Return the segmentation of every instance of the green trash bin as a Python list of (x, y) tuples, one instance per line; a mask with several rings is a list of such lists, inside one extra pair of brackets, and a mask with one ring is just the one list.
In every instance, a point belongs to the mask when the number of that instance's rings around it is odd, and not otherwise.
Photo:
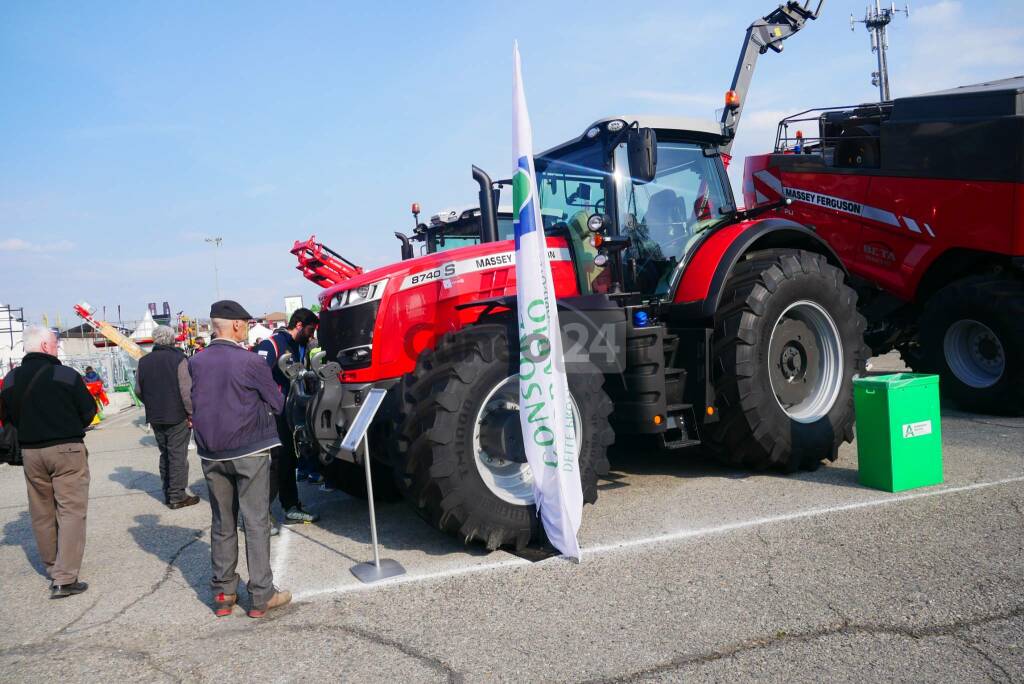
[(854, 383), (857, 435), (859, 482), (867, 487), (894, 492), (943, 483), (938, 376), (907, 373), (857, 378)]

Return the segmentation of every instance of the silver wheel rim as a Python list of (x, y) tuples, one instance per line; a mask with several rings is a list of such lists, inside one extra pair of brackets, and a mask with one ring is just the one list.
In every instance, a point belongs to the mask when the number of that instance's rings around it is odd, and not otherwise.
[(945, 333), (943, 346), (945, 358), (948, 366), (957, 379), (970, 387), (978, 389), (990, 387), (999, 381), (1005, 370), (1006, 357), (1004, 348), (997, 335), (987, 326), (973, 319), (962, 319), (951, 325)]
[(790, 419), (800, 423), (812, 423), (827, 415), (837, 401), (843, 382), (843, 349), (837, 326), (831, 317), (821, 305), (808, 300), (801, 300), (791, 304), (784, 310), (775, 323), (769, 343), (769, 375), (773, 392), (779, 406)]
[[(533, 505), (535, 501), (533, 491), (533, 476), (528, 464), (523, 460), (505, 458), (505, 454), (489, 454), (484, 445), (489, 441), (487, 431), (497, 429), (494, 421), (514, 420), (518, 426), (519, 412), (519, 375), (515, 374), (504, 379), (489, 391), (478, 409), (474, 424), (473, 440), (474, 460), (480, 477), (491, 492), (502, 500), (515, 505)], [(577, 403), (570, 392), (570, 402), (576, 434), (580, 434), (581, 418)], [(582, 449), (582, 438), (577, 438), (577, 459)]]

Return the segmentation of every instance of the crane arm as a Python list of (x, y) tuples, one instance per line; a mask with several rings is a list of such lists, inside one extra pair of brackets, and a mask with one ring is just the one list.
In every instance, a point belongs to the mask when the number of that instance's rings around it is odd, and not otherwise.
[(76, 314), (91, 325), (96, 331), (121, 348), (130, 356), (138, 361), (146, 352), (136, 343), (105, 321), (97, 320), (92, 314), (89, 305), (83, 302), (74, 306)]
[(349, 261), (323, 244), (316, 241), (316, 236), (312, 235), (307, 241), (296, 241), (290, 251), (297, 259), (299, 263), (296, 267), (310, 281), (322, 287), (326, 288), (362, 273), (363, 269)]
[(789, 0), (767, 15), (754, 22), (748, 27), (730, 89), (731, 96), (722, 114), (721, 123), (729, 142), (721, 148), (724, 154), (730, 153), (758, 57), (770, 50), (778, 53), (783, 51), (783, 41), (802, 29), (808, 20), (815, 20), (820, 13), (825, 0), (819, 0), (816, 9), (810, 10), (811, 0), (807, 0), (802, 4), (796, 0)]

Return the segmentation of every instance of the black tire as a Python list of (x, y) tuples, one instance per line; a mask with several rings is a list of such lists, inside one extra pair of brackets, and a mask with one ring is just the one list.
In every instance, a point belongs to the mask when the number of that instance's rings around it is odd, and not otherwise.
[[(705, 424), (705, 441), (716, 458), (731, 464), (757, 469), (777, 469), (787, 472), (818, 467), (823, 460), (835, 461), (841, 444), (854, 438), (853, 378), (864, 371), (869, 352), (863, 340), (866, 320), (856, 311), (857, 295), (844, 281), (844, 274), (821, 255), (805, 251), (775, 249), (751, 253), (734, 267), (725, 286), (716, 316), (712, 347), (712, 372), (719, 422)], [(772, 374), (783, 371), (769, 352), (773, 333), (781, 315), (798, 302), (808, 302), (821, 308), (832, 320), (841, 349), (841, 364), (837, 353), (834, 367), (842, 379), (830, 385), (839, 389), (829, 409), (823, 402), (820, 418), (811, 413), (801, 422), (786, 413), (773, 388)], [(805, 389), (816, 385), (809, 369), (803, 377), (812, 381)]]
[[(366, 500), (367, 494), (364, 466), (337, 459), (325, 466), (321, 466), (326, 483), (336, 489), (356, 498)], [(381, 502), (393, 502), (402, 499), (402, 494), (394, 479), (392, 469), (374, 459), (371, 463), (371, 471), (373, 479), (374, 500)], [(384, 445), (379, 442), (374, 448), (384, 449)]]
[[(972, 276), (952, 283), (934, 294), (925, 305), (919, 324), (920, 357), (913, 366), (915, 371), (940, 374), (940, 391), (963, 408), (971, 411), (1003, 415), (1021, 415), (1024, 411), (1024, 282), (994, 275)], [(986, 360), (1002, 359), (1002, 372), (980, 367), (983, 371), (988, 370), (998, 379), (985, 386), (991, 379), (974, 376), (974, 386), (970, 383), (971, 371), (962, 367), (958, 374), (950, 365), (950, 358), (955, 358), (955, 341), (947, 341), (947, 333), (955, 340), (956, 336), (950, 332), (960, 321), (975, 321), (985, 326), (997, 340), (997, 345), (982, 335), (976, 351)]]
[[(488, 393), (506, 378), (518, 372), (518, 354), (516, 333), (503, 324), (480, 324), (443, 336), (434, 349), (421, 354), (415, 371), (404, 379), (395, 464), (399, 481), (408, 501), (428, 523), (467, 542), (481, 541), (491, 550), (510, 545), (520, 550), (541, 533), (534, 504), (517, 505), (499, 497), (489, 489), (477, 469), (472, 427)], [(612, 410), (612, 403), (602, 388), (603, 377), (595, 366), (592, 372), (573, 373), (569, 377), (569, 388), (581, 415), (582, 428), (579, 464), (585, 504), (596, 502), (598, 477), (608, 473), (607, 447), (615, 440), (608, 418)]]

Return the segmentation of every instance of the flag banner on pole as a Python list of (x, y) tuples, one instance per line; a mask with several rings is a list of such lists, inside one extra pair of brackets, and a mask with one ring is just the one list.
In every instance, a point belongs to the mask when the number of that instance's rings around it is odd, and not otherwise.
[(582, 518), (583, 496), (578, 460), (577, 436), (566, 375), (554, 287), (541, 215), (533, 156), (532, 134), (522, 82), (520, 57), (517, 42), (514, 47), (514, 104), (516, 167), (513, 179), (513, 194), (520, 359), (520, 419), (526, 456), (533, 478), (533, 492), (542, 524), (550, 543), (566, 557), (581, 559), (577, 535)]

